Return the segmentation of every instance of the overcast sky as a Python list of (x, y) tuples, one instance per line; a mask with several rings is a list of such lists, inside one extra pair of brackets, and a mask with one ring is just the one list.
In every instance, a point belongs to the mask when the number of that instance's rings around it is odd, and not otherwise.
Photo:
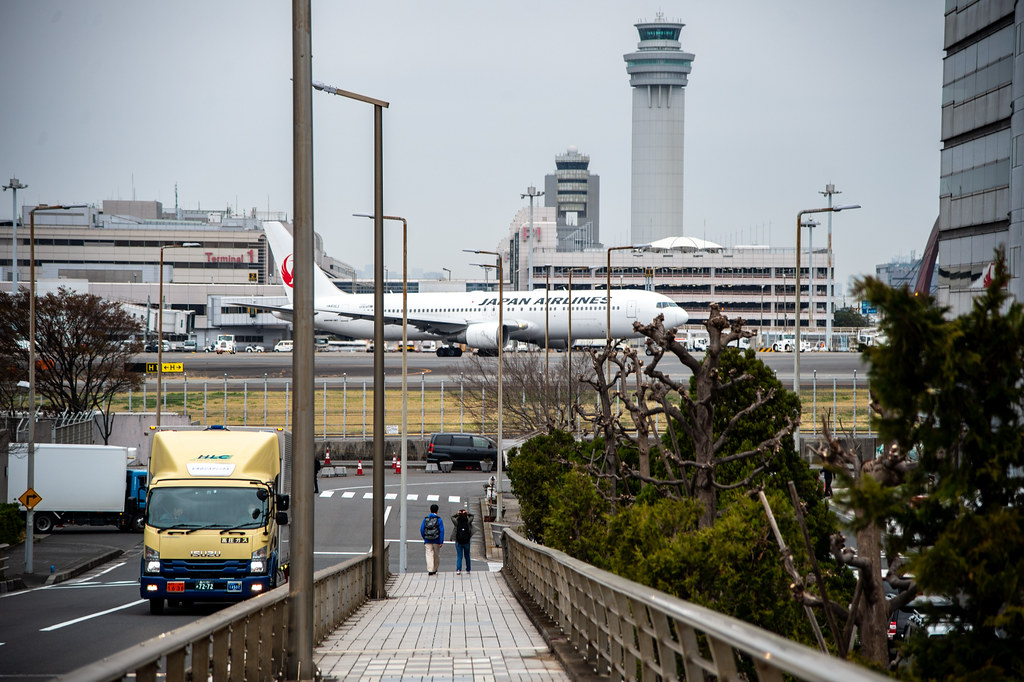
[[(685, 234), (726, 244), (794, 245), (797, 211), (827, 205), (820, 193), (830, 181), (841, 191), (834, 203), (860, 203), (863, 209), (835, 216), (833, 226), (838, 282), (899, 257), (920, 256), (938, 212), (943, 5), (930, 0), (782, 0), (663, 0), (648, 4), (633, 0), (401, 1), (349, 2), (313, 0), (313, 79), (390, 102), (384, 113), (385, 211), (409, 219), (410, 268), (480, 277), (463, 248), (493, 249), (524, 202), (519, 195), (554, 170), (554, 157), (573, 145), (591, 158), (590, 171), (601, 176), (601, 237), (606, 246), (629, 243), (631, 96), (623, 55), (637, 49), (636, 21), (653, 19), (658, 11), (683, 22), (682, 48), (696, 54), (686, 93)], [(19, 204), (100, 202), (104, 199), (154, 199), (173, 209), (177, 183), (180, 206), (292, 211), (291, 3), (176, 0), (171, 3), (106, 1), (0, 0), (0, 181), (16, 176), (30, 187), (18, 193)], [(371, 221), (349, 216), (372, 211), (372, 106), (316, 92), (314, 98), (315, 224), (331, 254), (360, 268), (372, 262)], [(390, 227), (388, 267), (401, 269), (400, 229)], [(10, 192), (0, 197), (0, 217), (11, 215)], [(824, 230), (817, 230), (814, 245), (824, 244)]]

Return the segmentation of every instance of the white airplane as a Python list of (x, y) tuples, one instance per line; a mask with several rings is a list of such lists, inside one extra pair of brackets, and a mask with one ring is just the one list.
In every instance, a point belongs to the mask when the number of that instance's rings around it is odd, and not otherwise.
[[(591, 291), (536, 290), (504, 292), (503, 333), (498, 332), (499, 301), (494, 292), (441, 292), (408, 294), (407, 335), (408, 340), (440, 339), (451, 344), (460, 343), (490, 354), (498, 349), (499, 339), (505, 343), (511, 340), (531, 342), (544, 347), (546, 322), (551, 348), (565, 348), (569, 332), (569, 306), (571, 297), (573, 338), (606, 338), (607, 296), (601, 291)], [(373, 339), (374, 294), (351, 294), (340, 291), (318, 266), (314, 273), (314, 326), (318, 329), (357, 339)], [(662, 294), (632, 289), (612, 289), (611, 338), (636, 338), (633, 322), (647, 323), (663, 313), (665, 327), (680, 327), (688, 321), (688, 314), (672, 300)], [(279, 266), (289, 305), (285, 307), (263, 307), (282, 319), (292, 319), (293, 279), (293, 237), (282, 222), (266, 220), (264, 227), (275, 261)], [(384, 294), (384, 339), (402, 340), (402, 294)], [(461, 356), (461, 349), (453, 345), (441, 345), (436, 352), (438, 356)], [(546, 320), (545, 295), (549, 300)]]

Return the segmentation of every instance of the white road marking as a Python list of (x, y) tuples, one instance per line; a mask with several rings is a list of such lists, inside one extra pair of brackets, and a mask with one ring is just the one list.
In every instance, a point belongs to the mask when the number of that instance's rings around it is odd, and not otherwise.
[(133, 607), (148, 602), (145, 598), (136, 601), (75, 619), (56, 624), (42, 629), (39, 631), (44, 632), (52, 631), (81, 622), (112, 613), (121, 610)]
[(368, 492), (364, 494), (362, 499), (367, 500), (372, 500), (373, 496), (373, 492)]
[(385, 498), (387, 500), (392, 500), (397, 499), (397, 493), (386, 493)]
[(448, 498), (448, 502), (453, 504), (457, 504), (461, 501), (459, 496), (449, 496)]
[(328, 498), (332, 497), (335, 491), (331, 490), (329, 490), (321, 493), (320, 492), (320, 497)]
[(354, 497), (356, 493), (352, 491), (347, 491), (342, 494), (342, 498), (345, 499), (350, 499)]
[(411, 494), (407, 494), (407, 500), (412, 501), (417, 501), (419, 496), (418, 494), (410, 493)]
[(106, 569), (79, 579), (68, 581), (73, 584), (80, 584), (88, 582), (105, 574), (108, 572), (125, 565), (126, 562), (120, 562)]
[(439, 495), (435, 494), (428, 494), (426, 498), (428, 502), (429, 501), (439, 501), (440, 497)]

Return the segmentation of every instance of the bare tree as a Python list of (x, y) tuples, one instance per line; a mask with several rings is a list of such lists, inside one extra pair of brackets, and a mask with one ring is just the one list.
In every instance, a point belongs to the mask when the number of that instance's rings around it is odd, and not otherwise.
[[(104, 439), (109, 438), (112, 422), (109, 412), (113, 396), (130, 388), (137, 388), (141, 383), (141, 375), (130, 370), (129, 364), (141, 349), (140, 341), (141, 325), (116, 303), (90, 294), (78, 294), (61, 287), (57, 292), (40, 297), (36, 300), (36, 389), (49, 410), (55, 412), (78, 412), (99, 409), (104, 415)], [(11, 370), (8, 382), (27, 379), (29, 326), (28, 291), (22, 290), (17, 296), (0, 292), (0, 363)]]
[[(587, 381), (597, 391), (601, 401), (594, 413), (577, 407), (605, 438), (605, 459), (595, 474), (609, 479), (628, 478), (655, 485), (670, 497), (694, 497), (704, 505), (700, 527), (710, 527), (717, 516), (717, 491), (748, 487), (765, 471), (780, 448), (782, 439), (794, 429), (799, 415), (787, 415), (769, 436), (742, 452), (727, 452), (730, 434), (744, 418), (757, 413), (772, 401), (776, 390), (757, 388), (753, 401), (734, 412), (728, 422), (716, 432), (715, 409), (725, 393), (740, 385), (754, 382), (754, 377), (746, 372), (723, 373), (721, 357), (730, 342), (752, 337), (756, 332), (745, 330), (743, 318), (730, 321), (714, 302), (703, 325), (709, 334), (709, 343), (703, 359), (698, 359), (676, 340), (676, 329), (664, 327), (662, 315), (649, 324), (634, 323), (634, 330), (643, 335), (652, 354), (647, 366), (634, 348), (620, 351), (610, 346), (590, 353), (594, 370)], [(663, 372), (658, 366), (667, 353), (676, 356), (692, 373), (692, 382)], [(753, 463), (739, 480), (724, 481), (716, 472), (724, 465), (742, 462)], [(639, 451), (639, 464), (635, 469), (625, 464), (617, 455), (619, 443), (629, 443)], [(652, 437), (656, 416), (665, 416), (670, 444)], [(613, 400), (631, 417), (628, 424), (613, 412)], [(652, 461), (659, 461), (663, 476), (652, 475)], [(682, 446), (681, 436), (692, 442), (692, 454)], [(677, 423), (683, 434), (674, 432)]]

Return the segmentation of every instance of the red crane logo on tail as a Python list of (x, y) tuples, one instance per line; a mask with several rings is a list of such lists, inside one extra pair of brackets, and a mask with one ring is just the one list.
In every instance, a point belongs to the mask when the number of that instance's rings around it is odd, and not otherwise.
[(290, 253), (283, 261), (281, 267), (281, 274), (283, 282), (288, 288), (293, 288), (292, 256)]

